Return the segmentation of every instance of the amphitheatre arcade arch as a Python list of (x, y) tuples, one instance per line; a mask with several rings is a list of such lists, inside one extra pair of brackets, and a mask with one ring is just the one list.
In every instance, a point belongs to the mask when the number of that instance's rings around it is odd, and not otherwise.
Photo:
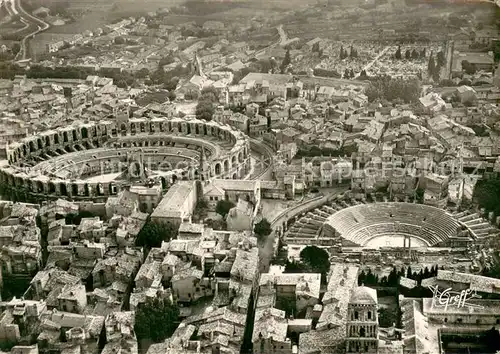
[[(244, 173), (249, 170), (249, 162), (244, 158), (249, 145), (249, 139), (243, 133), (218, 123), (176, 118), (172, 119), (155, 118), (151, 119), (137, 119), (129, 123), (117, 123), (104, 121), (93, 124), (66, 127), (55, 131), (47, 131), (38, 136), (27, 138), (18, 143), (13, 143), (7, 152), (7, 160), (10, 166), (0, 170), (1, 175), (7, 177), (8, 183), (15, 185), (23, 184), (29, 186), (29, 193), (47, 193), (52, 197), (61, 197), (84, 199), (98, 198), (112, 194), (110, 185), (102, 186), (86, 183), (86, 179), (102, 171), (110, 171), (103, 165), (120, 161), (129, 149), (142, 148), (146, 157), (151, 160), (150, 168), (157, 169), (162, 160), (173, 161), (175, 165), (182, 166), (182, 170), (173, 177), (181, 179), (203, 179), (207, 176), (225, 178), (244, 177)], [(18, 177), (18, 168), (27, 160), (34, 164), (33, 171), (45, 177), (32, 183), (29, 177), (24, 184)], [(202, 152), (211, 169), (201, 172), (191, 168), (192, 165), (198, 165)], [(204, 134), (218, 138), (207, 140), (203, 138)], [(146, 137), (142, 134), (137, 136), (138, 129), (142, 133), (148, 133)]]

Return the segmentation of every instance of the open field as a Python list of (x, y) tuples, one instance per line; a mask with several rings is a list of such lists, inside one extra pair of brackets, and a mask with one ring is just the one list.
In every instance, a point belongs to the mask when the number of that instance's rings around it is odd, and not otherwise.
[(2, 34), (2, 35), (11, 33), (17, 31), (18, 31), (25, 27), (25, 26), (26, 25), (19, 21), (11, 21), (13, 22), (4, 23), (0, 23), (0, 31)]
[[(127, 16), (145, 14), (150, 11), (154, 11), (160, 8), (183, 5), (186, 0), (145, 0), (141, 1), (131, 0), (117, 0), (113, 1), (101, 0), (81, 0), (77, 1), (57, 0), (21, 0), (27, 10), (32, 10), (41, 6), (48, 7), (54, 14), (59, 8), (70, 14), (75, 14), (76, 21), (62, 26), (52, 27), (47, 31), (51, 33), (77, 34), (89, 29), (97, 28), (120, 18)], [(258, 16), (267, 16), (273, 13), (314, 3), (315, 0), (249, 0), (232, 2), (231, 5), (222, 6), (218, 3), (214, 3), (215, 12), (210, 12), (190, 18), (196, 22), (210, 20), (219, 20), (223, 21), (234, 20), (238, 17), (247, 18)], [(180, 20), (188, 20), (183, 16), (172, 16), (172, 24)], [(209, 4), (203, 7), (210, 7)]]
[(466, 5), (450, 5), (433, 8), (426, 6), (411, 7), (403, 4), (399, 7), (392, 10), (381, 11), (376, 8), (369, 10), (361, 10), (350, 5), (349, 14), (339, 14), (337, 8), (326, 7), (321, 9), (317, 8), (310, 8), (302, 13), (289, 16), (284, 24), (284, 28), (290, 37), (297, 36), (306, 39), (311, 39), (317, 36), (332, 39), (337, 38), (359, 40), (366, 39), (368, 35), (376, 39), (381, 30), (394, 30), (399, 34), (403, 34), (421, 31), (429, 32), (431, 40), (446, 38), (448, 33), (456, 33), (459, 29), (459, 25), (450, 25), (449, 18), (473, 13), (474, 18), (485, 24), (494, 21), (494, 15), (493, 7), (488, 4), (473, 7)]
[[(36, 54), (45, 52), (46, 44), (58, 40), (63, 40), (89, 29), (91, 30), (105, 25), (125, 16), (135, 16), (164, 7), (171, 7), (184, 4), (185, 0), (169, 0), (165, 1), (153, 0), (138, 1), (128, 0), (105, 1), (101, 0), (80, 0), (76, 2), (64, 0), (21, 0), (29, 11), (42, 5), (50, 9), (53, 16), (64, 8), (64, 14), (74, 14), (75, 21), (59, 26), (52, 26), (42, 35), (38, 35), (31, 47)], [(283, 10), (289, 2), (281, 0), (271, 1), (249, 0), (228, 6), (223, 6), (219, 3), (214, 3), (212, 8), (210, 4), (203, 6), (214, 11), (208, 11), (204, 14), (196, 13), (196, 5), (191, 5), (192, 11), (188, 14), (183, 15), (173, 14), (166, 18), (167, 22), (173, 25), (192, 21), (201, 24), (208, 20), (217, 20), (225, 22), (232, 22), (257, 16), (279, 15), (279, 11), (272, 11), (271, 8), (281, 7)], [(303, 5), (308, 1), (291, 0)]]

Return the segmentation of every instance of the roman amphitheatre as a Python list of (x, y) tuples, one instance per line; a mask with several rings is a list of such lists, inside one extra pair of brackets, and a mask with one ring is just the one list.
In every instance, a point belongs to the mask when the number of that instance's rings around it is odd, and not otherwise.
[(251, 156), (259, 146), (241, 132), (226, 125), (194, 119), (172, 118), (135, 118), (123, 123), (106, 121), (96, 123), (70, 126), (53, 130), (45, 131), (37, 135), (31, 136), (9, 146), (7, 159), (0, 168), (0, 181), (3, 187), (7, 187), (23, 192), (27, 199), (34, 198), (53, 199), (62, 198), (85, 201), (103, 201), (109, 196), (117, 194), (135, 179), (147, 180), (159, 183), (166, 189), (177, 180), (184, 180), (218, 178), (238, 179), (249, 178), (252, 169)]
[(385, 201), (373, 202), (344, 198), (339, 198), (304, 213), (292, 219), (285, 234), (285, 243), (292, 245), (315, 245), (323, 247), (335, 247), (347, 250), (354, 250), (390, 248), (410, 248), (417, 249), (459, 247), (466, 247), (486, 237), (496, 230), (478, 214), (470, 212), (454, 212), (427, 205), (407, 202), (395, 202)]

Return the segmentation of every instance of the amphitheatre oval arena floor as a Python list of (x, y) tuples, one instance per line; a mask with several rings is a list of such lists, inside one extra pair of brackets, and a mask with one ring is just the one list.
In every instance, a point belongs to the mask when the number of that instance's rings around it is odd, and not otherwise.
[[(383, 247), (403, 247), (405, 242), (405, 237), (408, 237), (408, 235), (388, 234), (386, 235), (382, 235), (376, 236), (370, 239), (364, 244), (363, 248), (377, 249)], [(411, 240), (411, 246), (420, 248), (421, 247), (429, 247), (428, 243), (419, 238), (413, 236), (409, 236)]]

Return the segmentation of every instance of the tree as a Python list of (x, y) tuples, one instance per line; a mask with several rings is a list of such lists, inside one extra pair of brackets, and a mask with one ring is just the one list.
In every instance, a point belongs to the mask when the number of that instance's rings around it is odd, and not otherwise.
[(159, 62), (158, 66), (161, 68), (163, 68), (163, 66), (173, 63), (175, 61), (173, 56), (171, 55), (170, 55), (166, 57), (162, 57)]
[(138, 234), (136, 238), (136, 246), (149, 248), (156, 247), (160, 247), (163, 241), (169, 241), (177, 236), (178, 227), (172, 224), (168, 223), (166, 224), (153, 222), (149, 217), (145, 224), (142, 228)]
[(473, 75), (477, 70), (476, 66), (466, 60), (463, 60), (461, 63), (463, 71), (465, 71), (466, 74)]
[(209, 86), (202, 89), (201, 92), (200, 100), (210, 101), (210, 102), (214, 103), (218, 103), (219, 101), (219, 95), (217, 91), (213, 86)]
[(415, 192), (415, 198), (418, 203), (423, 204), (424, 200), (425, 189), (421, 188), (417, 188)]
[(395, 58), (399, 60), (402, 59), (401, 48), (399, 45), (398, 48), (395, 54)]
[(127, 88), (128, 86), (126, 81), (124, 80), (119, 80), (116, 84), (117, 87), (122, 88)]
[(167, 95), (168, 98), (170, 102), (171, 102), (175, 101), (176, 97), (176, 96), (175, 92), (171, 91), (169, 91)]
[(436, 66), (433, 73), (432, 74), (432, 78), (434, 82), (439, 82), (440, 80), (440, 67)]
[(357, 58), (358, 56), (357, 50), (351, 45), (350, 48), (350, 57), (353, 58)]
[(446, 65), (446, 59), (444, 53), (441, 51), (440, 50), (437, 54), (437, 66), (440, 68)]
[(372, 271), (370, 267), (366, 276), (364, 285), (369, 285), (374, 286), (372, 285), (377, 285), (377, 278), (376, 276)]
[(21, 45), (17, 42), (13, 43), (13, 44), (11, 48), (12, 54), (16, 55), (20, 50), (21, 49)]
[(175, 91), (177, 87), (179, 80), (179, 78), (177, 77), (173, 77), (175, 78), (165, 80), (163, 84), (163, 88), (169, 91)]
[(348, 68), (346, 68), (344, 74), (344, 79), (350, 79), (350, 72)]
[(313, 44), (312, 48), (312, 52), (318, 52), (320, 51), (319, 42), (317, 42)]
[(411, 53), (409, 49), (408, 48), (405, 52), (405, 58), (406, 60), (410, 60), (411, 58)]
[(423, 271), (422, 268), (414, 280), (417, 280), (419, 287), (423, 278)]
[(114, 43), (118, 45), (122, 45), (125, 44), (125, 39), (123, 37), (119, 36), (117, 36), (116, 38), (115, 36)]
[(429, 58), (427, 72), (428, 70), (428, 75), (431, 76), (434, 74), (436, 65), (435, 64), (434, 58), (432, 53), (431, 53)]
[(484, 341), (491, 353), (499, 351), (500, 349), (500, 335), (498, 330), (494, 327), (493, 327), (489, 330), (484, 332), (483, 335)]
[(351, 67), (350, 73), (350, 77), (353, 78), (355, 77), (355, 74), (353, 69)]
[(360, 286), (364, 284), (366, 279), (366, 275), (363, 269), (362, 272), (359, 274), (358, 279), (358, 286)]
[[(493, 51), (494, 55), (494, 59), (495, 63), (498, 63), (500, 60), (500, 41), (496, 40), (498, 41), (494, 41)], [(500, 25), (497, 25), (498, 30), (500, 30)], [(498, 12), (498, 7), (497, 10)]]
[(339, 58), (341, 59), (341, 60), (345, 58), (344, 53), (344, 49), (342, 45), (341, 45)]
[(196, 113), (196, 118), (208, 121), (211, 121), (213, 117), (215, 110), (212, 102), (203, 100), (200, 100), (197, 105), (196, 108), (195, 115)]
[(280, 70), (282, 74), (284, 74), (288, 66), (291, 63), (290, 50), (287, 50), (285, 54), (285, 56), (281, 64)]
[(390, 286), (397, 286), (399, 281), (399, 276), (396, 267), (394, 267), (389, 274), (389, 275), (387, 278), (387, 285)]
[(140, 79), (146, 78), (149, 74), (149, 70), (146, 68), (141, 68), (143, 69), (138, 70), (135, 75), (136, 78), (142, 78)]
[(313, 70), (313, 74), (314, 76), (323, 77), (331, 77), (340, 78), (341, 76), (338, 72), (334, 71), (327, 70), (318, 68), (316, 68)]
[(231, 201), (227, 200), (221, 200), (217, 202), (216, 207), (216, 213), (220, 215), (224, 218), (226, 217), (230, 210), (231, 209), (235, 206)]
[(406, 277), (411, 279), (412, 277), (412, 273), (411, 266), (408, 266), (407, 271)]
[(420, 96), (421, 87), (420, 86), (420, 81), (416, 79), (395, 79), (385, 76), (379, 76), (371, 81), (365, 91), (369, 101), (372, 102), (376, 100), (387, 100), (391, 102), (402, 100), (406, 103), (410, 103), (417, 102)]
[(424, 48), (420, 53), (420, 57), (423, 58), (427, 57), (426, 56), (426, 48)]
[(431, 277), (431, 274), (428, 268), (429, 267), (425, 267), (423, 275), (423, 279), (427, 279), (427, 278)]
[(284, 273), (304, 273), (308, 272), (308, 270), (306, 266), (299, 261), (300, 262), (293, 261), (291, 262), (287, 261), (285, 266)]
[(260, 241), (264, 240), (265, 238), (271, 234), (272, 230), (271, 225), (267, 219), (264, 218), (254, 226), (254, 232), (257, 236), (257, 239)]
[(154, 300), (143, 303), (138, 306), (135, 316), (135, 324), (134, 329), (138, 340), (151, 340), (154, 342), (161, 342), (172, 335), (179, 323), (179, 307), (168, 299), (154, 299)]
[(414, 60), (419, 58), (419, 54), (416, 49), (413, 49), (411, 53), (411, 58), (414, 59)]
[(435, 264), (432, 268), (431, 276), (437, 276), (438, 270), (438, 266), (436, 265)]
[(488, 212), (494, 212), (495, 216), (500, 216), (500, 178), (491, 178), (489, 179), (483, 179), (478, 181), (475, 187), (473, 195), (474, 201), (482, 208), (483, 208)]
[(397, 321), (397, 315), (396, 311), (393, 311), (385, 307), (381, 307), (378, 312), (379, 318), (379, 325), (384, 328), (388, 328), (394, 325)]
[(300, 253), (300, 259), (302, 263), (308, 267), (309, 272), (318, 273), (322, 273), (322, 279), (323, 283), (326, 283), (326, 277), (330, 269), (330, 263), (329, 256), (328, 252), (323, 249), (316, 246), (306, 246)]
[(366, 78), (368, 77), (366, 71), (363, 69), (360, 74), (360, 78)]

